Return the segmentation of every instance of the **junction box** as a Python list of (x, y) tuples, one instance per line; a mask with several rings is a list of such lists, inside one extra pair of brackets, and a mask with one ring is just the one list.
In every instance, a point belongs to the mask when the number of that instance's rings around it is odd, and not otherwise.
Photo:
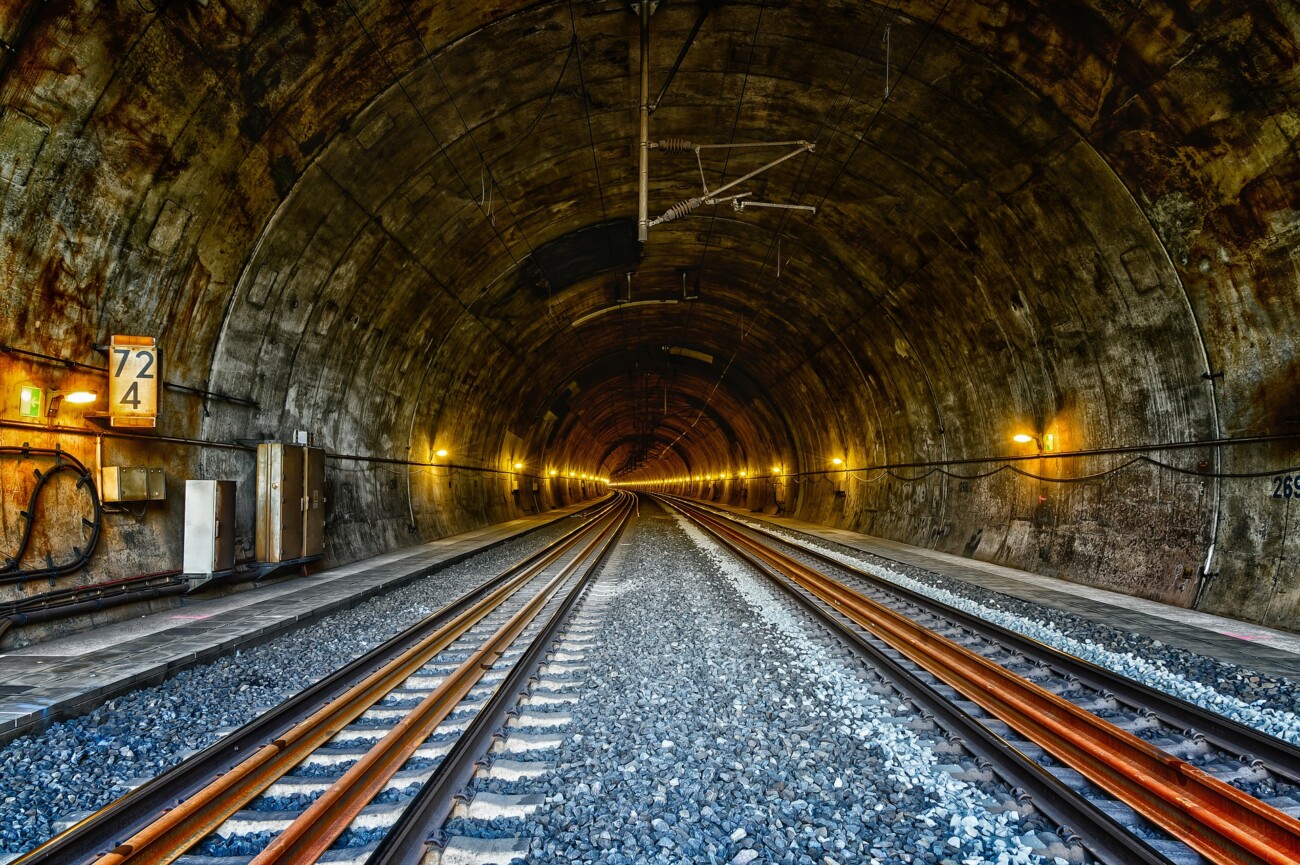
[(324, 530), (324, 450), (320, 448), (280, 443), (260, 443), (257, 452), (257, 502), (255, 548), (257, 561), (271, 563), (318, 556), (323, 552)]
[(102, 468), (101, 485), (101, 500), (106, 503), (162, 501), (166, 499), (166, 484), (165, 471), (161, 468), (113, 466)]
[(208, 575), (235, 568), (235, 521), (236, 485), (234, 481), (203, 480), (187, 480), (185, 495), (185, 527), (183, 557), (183, 573)]

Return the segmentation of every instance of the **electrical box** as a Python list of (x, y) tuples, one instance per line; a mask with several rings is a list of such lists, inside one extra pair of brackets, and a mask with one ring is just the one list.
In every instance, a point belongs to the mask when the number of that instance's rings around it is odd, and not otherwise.
[(324, 545), (324, 449), (279, 443), (264, 443), (258, 445), (257, 468), (257, 499), (256, 554), (258, 562), (280, 562), (322, 554)]
[(102, 471), (101, 488), (101, 501), (108, 503), (122, 502), (161, 501), (166, 499), (166, 485), (165, 472), (162, 468), (139, 467), (104, 467)]
[(231, 570), (235, 564), (235, 519), (236, 485), (234, 481), (200, 480), (187, 480), (185, 492), (185, 518), (183, 560), (183, 573), (209, 575), (215, 572)]

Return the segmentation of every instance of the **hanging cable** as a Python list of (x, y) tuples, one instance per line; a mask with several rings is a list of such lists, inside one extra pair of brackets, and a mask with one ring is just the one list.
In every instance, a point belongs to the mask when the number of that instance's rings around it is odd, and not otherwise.
[[(0, 456), (16, 456), (23, 459), (33, 456), (52, 457), (56, 462), (54, 467), (44, 472), (35, 470), (37, 480), (30, 497), (27, 509), (19, 513), (25, 523), (17, 552), (0, 564), (0, 582), (6, 583), (19, 582), (34, 578), (63, 576), (80, 570), (87, 564), (96, 547), (102, 527), (102, 508), (93, 477), (84, 464), (61, 449), (32, 448), (25, 444), (21, 447), (7, 446), (0, 447)], [(67, 563), (22, 571), (19, 566), (29, 546), (40, 496), (52, 478), (64, 472), (71, 472), (77, 475), (76, 489), (87, 491), (91, 502), (93, 519), (82, 518), (82, 524), (91, 530), (84, 549), (73, 546), (75, 556)]]
[(1180, 474), (1207, 479), (1254, 479), (1300, 473), (1300, 466), (1291, 466), (1251, 472), (1216, 472), (1191, 469), (1169, 464), (1149, 456), (1141, 455), (1132, 458), (1117, 466), (1086, 475), (1068, 477), (1042, 475), (1026, 471), (1014, 465), (1005, 464), (985, 472), (970, 474), (960, 474), (941, 467), (933, 467), (918, 475), (903, 475), (891, 468), (882, 471), (874, 477), (865, 480), (858, 478), (856, 472), (848, 472), (853, 479), (864, 484), (873, 483), (886, 477), (905, 482), (918, 482), (937, 475), (963, 481), (986, 479), (1005, 471), (1034, 480), (1053, 483), (1083, 483), (1095, 481), (1123, 471), (1139, 464), (1145, 464)]

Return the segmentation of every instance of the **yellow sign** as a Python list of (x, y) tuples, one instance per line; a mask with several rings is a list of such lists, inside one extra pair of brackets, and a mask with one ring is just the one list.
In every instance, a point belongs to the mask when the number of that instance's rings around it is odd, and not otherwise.
[(109, 403), (110, 425), (117, 427), (156, 427), (161, 357), (153, 337), (113, 335), (110, 341), (109, 366)]

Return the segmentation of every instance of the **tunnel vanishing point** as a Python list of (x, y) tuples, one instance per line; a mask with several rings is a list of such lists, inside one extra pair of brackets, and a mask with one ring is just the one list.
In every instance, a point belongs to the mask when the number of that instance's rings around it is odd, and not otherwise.
[[(647, 7), (618, 0), (321, 0), (293, 3), (258, 0), (6, 0), (0, 7), (0, 602), (180, 568), (186, 479), (235, 480), (237, 555), (254, 557), (256, 443), (308, 436), (326, 452), (324, 564), (341, 563), (604, 494), (612, 482), (797, 517), (1287, 629), (1300, 622), (1300, 538), (1290, 507), (1300, 495), (1300, 10), (1291, 2), (1104, 2), (1100, 0), (662, 0)], [(115, 335), (153, 338), (158, 370), (154, 425), (122, 426), (110, 417)], [(163, 495), (99, 505), (108, 466), (162, 469)]]

